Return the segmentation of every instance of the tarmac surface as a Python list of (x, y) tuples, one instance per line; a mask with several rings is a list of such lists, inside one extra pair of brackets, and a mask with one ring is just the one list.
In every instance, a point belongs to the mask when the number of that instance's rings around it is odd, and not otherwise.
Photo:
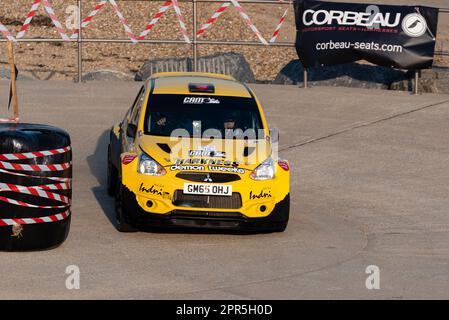
[[(285, 233), (246, 235), (207, 233), (149, 233), (121, 234), (114, 229), (114, 200), (106, 195), (106, 168), (107, 132), (114, 122), (119, 121), (133, 101), (141, 84), (129, 82), (92, 83), (80, 85), (68, 82), (19, 82), (22, 121), (57, 125), (71, 133), (74, 151), (74, 196), (71, 232), (66, 242), (56, 250), (27, 253), (0, 253), (0, 299), (89, 299), (94, 298), (145, 299), (306, 299), (313, 298), (336, 299), (372, 299), (449, 298), (449, 95), (411, 95), (406, 92), (373, 91), (361, 89), (321, 87), (302, 89), (291, 86), (252, 85), (264, 106), (270, 125), (281, 129), (281, 156), (290, 160), (292, 169), (291, 193), (292, 197), (291, 220)], [(81, 290), (67, 290), (65, 285), (68, 265), (77, 265), (81, 272)], [(364, 284), (368, 276), (365, 272), (370, 264), (380, 268), (380, 290), (368, 290)], [(0, 82), (0, 105), (6, 106), (7, 82)]]

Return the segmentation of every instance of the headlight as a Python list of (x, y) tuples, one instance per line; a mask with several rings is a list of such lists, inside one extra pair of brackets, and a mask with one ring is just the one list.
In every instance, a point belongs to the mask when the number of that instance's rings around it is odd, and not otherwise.
[(166, 174), (166, 171), (159, 163), (149, 156), (143, 153), (139, 156), (139, 161), (138, 172), (142, 174), (154, 176), (161, 176)]
[(275, 174), (275, 165), (273, 159), (270, 157), (266, 160), (255, 169), (250, 175), (250, 177), (254, 180), (269, 180), (274, 178)]

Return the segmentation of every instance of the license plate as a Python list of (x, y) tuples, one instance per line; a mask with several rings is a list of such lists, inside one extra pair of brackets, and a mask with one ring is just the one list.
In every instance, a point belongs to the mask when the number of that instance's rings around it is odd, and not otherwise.
[(232, 196), (232, 186), (230, 185), (208, 184), (197, 184), (185, 183), (184, 186), (184, 191), (183, 189), (184, 194), (208, 195), (230, 196)]

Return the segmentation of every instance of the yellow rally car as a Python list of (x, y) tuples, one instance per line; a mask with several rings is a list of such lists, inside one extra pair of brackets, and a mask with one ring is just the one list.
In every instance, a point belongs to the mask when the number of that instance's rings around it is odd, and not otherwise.
[(145, 83), (123, 121), (112, 127), (108, 152), (108, 193), (116, 198), (117, 229), (122, 232), (136, 231), (141, 227), (175, 227), (228, 229), (246, 231), (284, 231), (288, 223), (290, 203), (289, 192), (290, 183), (289, 162), (277, 158), (277, 132), (268, 129), (265, 117), (259, 102), (250, 89), (229, 76), (201, 73), (160, 73), (154, 75)]

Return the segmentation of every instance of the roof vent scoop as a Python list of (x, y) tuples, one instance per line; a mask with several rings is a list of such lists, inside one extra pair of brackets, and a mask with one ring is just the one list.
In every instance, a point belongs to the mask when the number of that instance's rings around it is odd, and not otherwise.
[(189, 86), (189, 91), (192, 93), (215, 93), (215, 88), (213, 84), (197, 83), (190, 83)]

